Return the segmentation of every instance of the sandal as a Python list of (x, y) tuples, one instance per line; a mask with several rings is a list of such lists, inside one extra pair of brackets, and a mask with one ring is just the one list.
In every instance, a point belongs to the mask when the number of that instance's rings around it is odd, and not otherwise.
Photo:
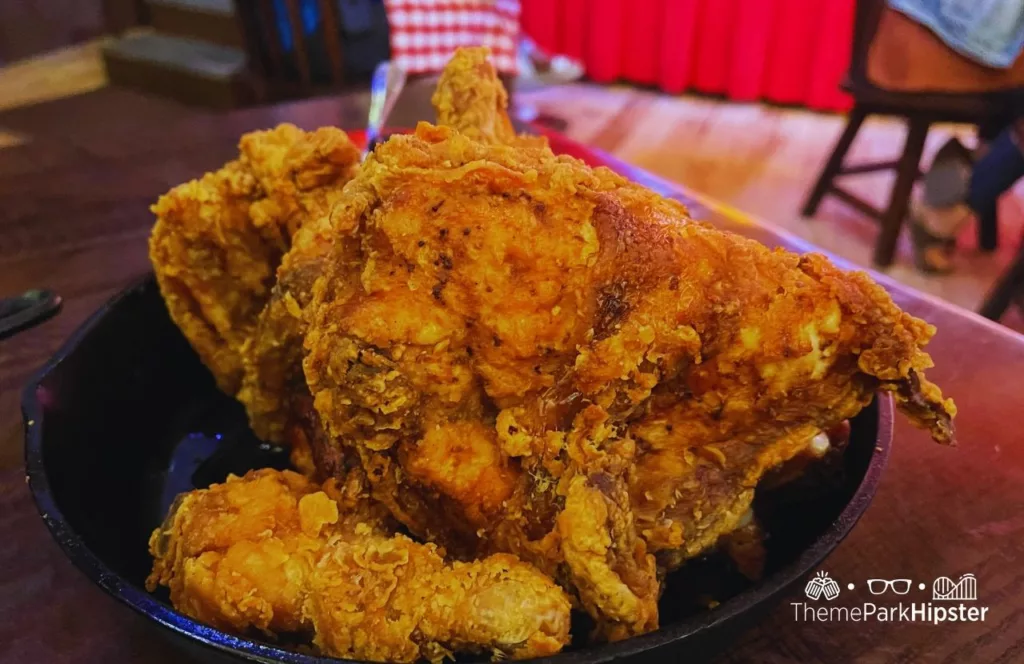
[(955, 246), (955, 238), (949, 238), (937, 236), (928, 231), (918, 219), (912, 218), (910, 222), (910, 231), (913, 249), (914, 264), (921, 273), (938, 275), (949, 274), (954, 270), (951, 258), (952, 250)]

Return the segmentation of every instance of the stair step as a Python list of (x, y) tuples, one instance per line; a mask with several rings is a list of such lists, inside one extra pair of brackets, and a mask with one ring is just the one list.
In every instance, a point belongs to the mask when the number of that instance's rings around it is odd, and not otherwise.
[(147, 0), (147, 4), (154, 6), (160, 5), (165, 6), (177, 6), (183, 8), (214, 14), (219, 14), (234, 15), (234, 6), (232, 0)]
[(239, 20), (235, 13), (232, 0), (148, 0), (150, 23), (158, 32), (175, 36), (194, 38), (218, 44), (235, 47), (243, 47), (243, 36)]
[(172, 68), (195, 73), (208, 78), (221, 79), (232, 77), (243, 71), (246, 63), (246, 54), (242, 50), (184, 37), (176, 37), (147, 32), (128, 35), (103, 46), (105, 53), (128, 59), (147, 60)]
[(137, 33), (106, 43), (103, 48), (103, 56), (109, 78), (113, 83), (174, 98), (187, 103), (224, 108), (228, 108), (250, 103), (253, 96), (246, 74), (246, 55), (242, 50), (183, 37), (173, 37), (158, 33)]

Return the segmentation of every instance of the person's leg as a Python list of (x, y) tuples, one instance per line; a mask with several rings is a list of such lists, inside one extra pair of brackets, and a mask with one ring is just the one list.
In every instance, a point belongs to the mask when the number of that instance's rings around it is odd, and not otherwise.
[(974, 159), (980, 159), (986, 154), (990, 145), (1006, 128), (1012, 124), (1016, 117), (1012, 106), (1008, 105), (1005, 108), (978, 123), (977, 128), (977, 145), (974, 151)]
[(1002, 194), (1012, 187), (1017, 180), (1024, 176), (1024, 156), (1019, 145), (1018, 129), (1012, 126), (1006, 128), (991, 142), (985, 155), (974, 164), (971, 175), (966, 202), (974, 212), (981, 227), (981, 249), (986, 250), (994, 249), (997, 230), (996, 213), (998, 200)]
[(923, 195), (919, 201), (915, 201), (912, 209), (911, 230), (915, 253), (915, 262), (921, 271), (933, 273), (947, 272), (951, 267), (948, 251), (951, 241), (967, 219), (969, 211), (973, 213), (979, 225), (980, 249), (990, 251), (995, 248), (997, 235), (997, 208), (999, 198), (1019, 179), (1024, 176), (1024, 154), (1019, 137), (1024, 135), (1024, 120), (1018, 119), (993, 138), (983, 156), (971, 164), (962, 147), (953, 139), (939, 151), (924, 179)]

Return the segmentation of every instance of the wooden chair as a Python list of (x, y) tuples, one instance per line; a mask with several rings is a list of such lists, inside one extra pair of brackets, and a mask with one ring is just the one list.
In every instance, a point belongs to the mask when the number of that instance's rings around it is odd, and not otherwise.
[[(857, 0), (851, 63), (849, 72), (841, 87), (853, 96), (854, 105), (849, 114), (847, 124), (808, 197), (801, 213), (805, 217), (814, 215), (825, 195), (831, 194), (868, 216), (880, 222), (881, 229), (874, 252), (873, 262), (882, 268), (891, 265), (915, 180), (921, 175), (919, 165), (928, 130), (933, 123), (952, 122), (975, 124), (996, 116), (1003, 107), (1001, 92), (985, 92), (952, 94), (937, 92), (914, 92), (898, 91), (877, 86), (868, 77), (869, 51), (885, 7), (885, 0)], [(895, 160), (873, 163), (850, 165), (844, 163), (845, 156), (865, 119), (872, 115), (898, 116), (905, 121), (907, 132), (901, 155)], [(894, 169), (896, 177), (886, 208), (881, 211), (834, 182), (840, 176), (868, 173)], [(979, 225), (979, 244), (986, 249), (994, 249), (996, 242), (995, 219)]]
[[(303, 29), (299, 0), (285, 0), (284, 4), (290, 29), (290, 50), (286, 45), (278, 26), (273, 0), (234, 0), (235, 11), (241, 21), (243, 35), (251, 71), (262, 84), (262, 97), (266, 100), (311, 96), (327, 89), (335, 89), (346, 81), (338, 10), (336, 0), (318, 0), (320, 15), (318, 34), (308, 35)], [(321, 51), (325, 54), (328, 66), (325, 73), (314, 68), (314, 59)]]

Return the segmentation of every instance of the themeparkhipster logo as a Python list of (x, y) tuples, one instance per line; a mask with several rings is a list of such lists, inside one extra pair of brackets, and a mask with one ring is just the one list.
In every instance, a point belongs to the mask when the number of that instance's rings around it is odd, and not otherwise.
[(859, 589), (854, 582), (847, 583), (844, 591), (841, 583), (823, 571), (819, 571), (807, 583), (803, 591), (809, 601), (791, 602), (795, 621), (814, 622), (921, 622), (935, 624), (954, 622), (985, 622), (989, 607), (977, 605), (978, 594), (976, 577), (970, 573), (963, 574), (955, 582), (951, 577), (940, 576), (930, 583), (904, 578), (889, 579), (881, 578), (868, 579), (860, 588), (878, 600), (861, 601), (848, 599)]

